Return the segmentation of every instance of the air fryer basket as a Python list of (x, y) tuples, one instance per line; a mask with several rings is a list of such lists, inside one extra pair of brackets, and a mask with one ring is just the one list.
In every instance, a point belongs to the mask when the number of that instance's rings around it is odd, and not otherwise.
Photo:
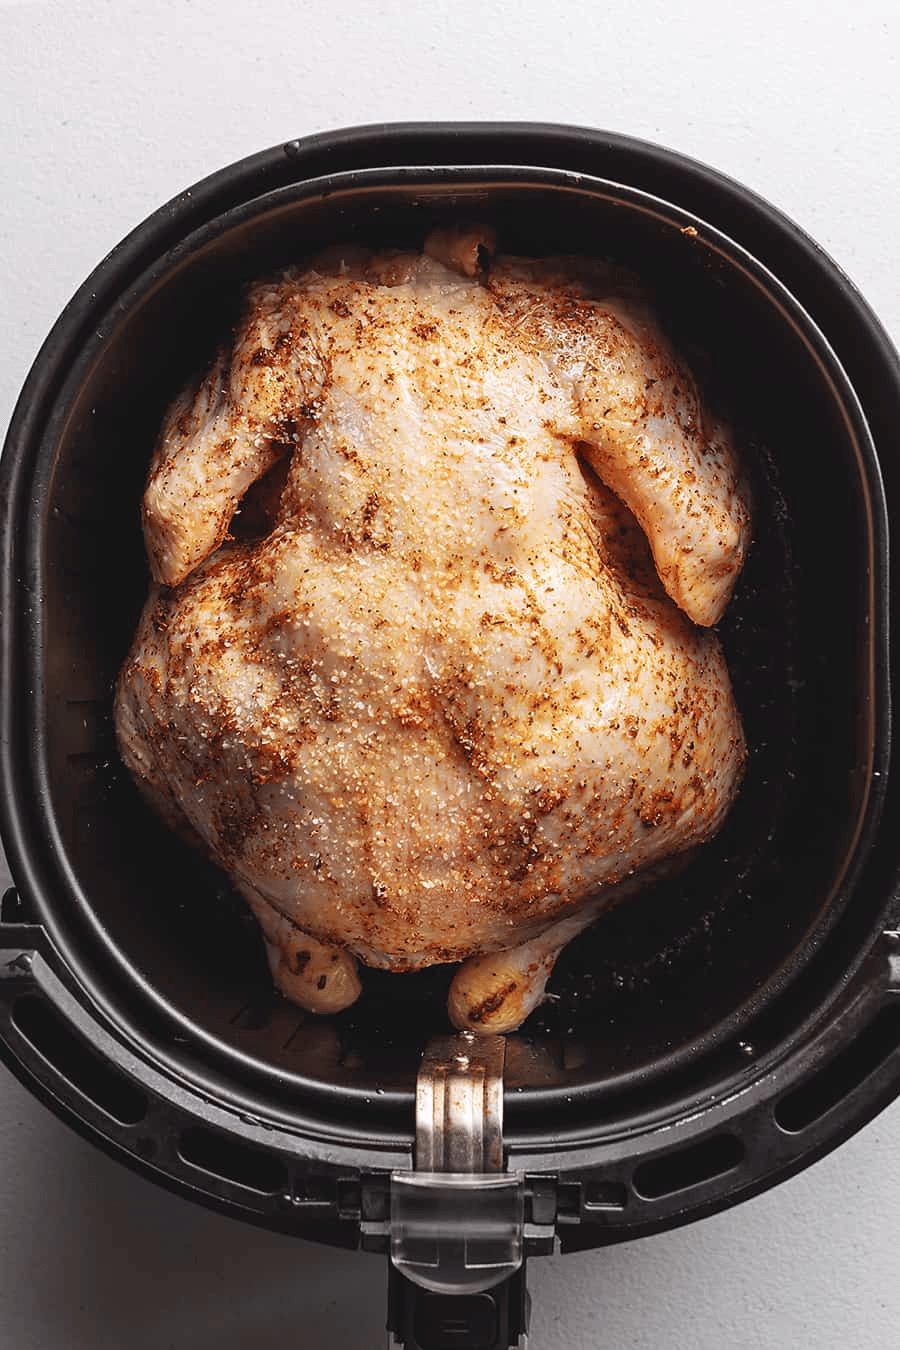
[(399, 978), (368, 971), (360, 1004), (333, 1019), (308, 1017), (273, 994), (257, 931), (223, 877), (183, 846), (150, 815), (118, 760), (110, 718), (111, 688), (147, 591), (137, 503), (163, 408), (229, 327), (244, 282), (335, 242), (417, 246), (435, 220), (473, 218), (497, 225), (503, 251), (599, 253), (638, 271), (713, 402), (734, 423), (755, 484), (756, 522), (753, 553), (721, 630), (751, 750), (745, 786), (724, 831), (684, 873), (615, 910), (563, 956), (550, 987), (552, 997), (508, 1043), (505, 1130), (508, 1165), (526, 1173), (533, 1249), (559, 1235), (566, 1247), (602, 1244), (694, 1218), (766, 1186), (838, 1142), (898, 1091), (896, 850), (882, 808), (896, 793), (890, 750), (888, 514), (897, 504), (894, 428), (900, 415), (898, 362), (877, 324), (845, 278), (797, 229), (741, 188), (672, 153), (625, 139), (557, 127), (376, 127), (289, 143), (217, 174), (156, 213), (99, 267), (59, 320), (25, 387), (3, 452), (3, 837), (17, 889), (6, 896), (0, 933), (3, 1053), (15, 1071), (74, 1125), (157, 1180), (259, 1222), (350, 1245), (376, 1245), (391, 1168), (410, 1166), (415, 1076), (425, 1043), (446, 1031), (444, 969)]

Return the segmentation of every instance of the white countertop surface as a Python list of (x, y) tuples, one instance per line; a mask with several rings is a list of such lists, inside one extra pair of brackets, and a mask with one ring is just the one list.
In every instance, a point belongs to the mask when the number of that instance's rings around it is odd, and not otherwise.
[[(0, 0), (3, 191), (0, 195), (3, 319), (0, 329), (0, 424), (4, 429), (34, 353), (65, 302), (105, 252), (155, 207), (206, 174), (256, 150), (318, 130), (369, 122), (442, 119), (510, 119), (574, 123), (629, 133), (677, 148), (746, 183), (804, 226), (856, 281), (896, 342), (900, 340), (900, 155), (900, 13), (894, 0), (758, 0), (754, 5), (610, 0), (596, 8), (573, 3), (501, 5), (303, 0), (179, 0), (170, 4)], [(384, 1345), (383, 1262), (273, 1235), (209, 1213), (132, 1175), (67, 1130), (0, 1068), (0, 1345), (29, 1350), (269, 1350), (291, 1346), (346, 1350)], [(900, 1106), (895, 1104), (843, 1147), (791, 1181), (728, 1213), (635, 1244), (531, 1262), (532, 1349), (753, 1350), (769, 1346), (822, 1350), (889, 1350), (900, 1341)]]

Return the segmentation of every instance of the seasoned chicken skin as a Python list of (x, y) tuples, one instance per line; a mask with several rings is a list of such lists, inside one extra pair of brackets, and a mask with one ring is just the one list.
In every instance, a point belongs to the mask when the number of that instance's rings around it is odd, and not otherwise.
[[(154, 585), (116, 689), (115, 719), (123, 758), (154, 806), (225, 869), (260, 921), (277, 986), (304, 1007), (327, 1012), (349, 1005), (360, 991), (356, 962), (403, 972), (439, 962), (462, 962), (449, 998), (454, 1023), (482, 1031), (511, 1030), (539, 1002), (557, 951), (601, 910), (716, 832), (737, 793), (745, 753), (742, 732), (714, 625), (727, 603), (749, 540), (749, 506), (729, 434), (702, 409), (694, 383), (639, 300), (606, 268), (571, 261), (485, 260), (478, 237), (440, 231), (421, 254), (338, 254), (252, 287), (238, 328), (203, 380), (174, 403), (163, 427), (143, 502), (145, 536)], [(256, 533), (236, 538), (242, 517), (256, 512)]]

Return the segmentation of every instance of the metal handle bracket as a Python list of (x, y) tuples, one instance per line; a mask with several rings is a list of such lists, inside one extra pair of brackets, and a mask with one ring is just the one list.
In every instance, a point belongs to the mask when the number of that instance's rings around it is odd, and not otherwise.
[(415, 1170), (391, 1175), (389, 1328), (399, 1339), (390, 1342), (410, 1350), (430, 1350), (449, 1345), (499, 1350), (526, 1344), (528, 1300), (524, 1272), (525, 1185), (523, 1175), (503, 1171), (503, 1074), (506, 1044), (502, 1036), (480, 1037), (465, 1031), (457, 1036), (435, 1038), (426, 1049), (417, 1077)]

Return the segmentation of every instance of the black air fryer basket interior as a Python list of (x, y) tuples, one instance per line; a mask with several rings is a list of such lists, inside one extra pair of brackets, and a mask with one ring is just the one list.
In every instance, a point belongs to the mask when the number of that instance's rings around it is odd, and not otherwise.
[[(899, 1026), (880, 1020), (893, 975), (877, 940), (892, 923), (894, 848), (878, 821), (890, 785), (887, 518), (881, 471), (890, 493), (898, 387), (893, 355), (859, 298), (809, 242), (747, 193), (676, 156), (625, 140), (532, 128), (393, 128), (296, 142), (221, 173), (161, 211), (112, 255), (66, 311), (33, 371), (4, 451), (4, 836), (18, 892), (3, 929), (7, 950), (39, 953), (7, 982), (5, 1036), (10, 1062), (66, 1116), (159, 1178), (277, 1225), (314, 1223), (314, 1209), (295, 1200), (305, 1158), (356, 1177), (409, 1157), (417, 1061), (430, 1036), (447, 1031), (444, 969), (403, 977), (366, 972), (361, 1002), (336, 1018), (311, 1018), (273, 994), (258, 932), (224, 878), (178, 842), (147, 810), (118, 760), (110, 718), (111, 689), (148, 589), (137, 506), (162, 411), (187, 376), (205, 365), (234, 316), (244, 282), (336, 242), (418, 246), (434, 221), (466, 217), (497, 225), (502, 251), (598, 253), (639, 272), (674, 339), (690, 356), (710, 401), (733, 422), (755, 484), (755, 545), (721, 631), (751, 751), (745, 785), (723, 832), (685, 872), (612, 912), (562, 957), (550, 986), (553, 996), (509, 1042), (506, 1141), (532, 1171), (583, 1180), (605, 1166), (611, 1189), (582, 1187), (572, 1215), (594, 1220), (593, 1242), (678, 1221), (761, 1186), (839, 1138), (892, 1094)], [(820, 1109), (756, 1116), (761, 1091), (792, 1090), (877, 1020), (877, 1052), (841, 1115), (842, 1088)], [(318, 1199), (328, 1222), (359, 1218), (358, 1196), (344, 1213), (327, 1185)], [(662, 1183), (653, 1169), (672, 1147), (688, 1160)], [(690, 1151), (705, 1130), (716, 1143), (693, 1177)], [(680, 1125), (668, 1145), (655, 1132), (663, 1123)]]

